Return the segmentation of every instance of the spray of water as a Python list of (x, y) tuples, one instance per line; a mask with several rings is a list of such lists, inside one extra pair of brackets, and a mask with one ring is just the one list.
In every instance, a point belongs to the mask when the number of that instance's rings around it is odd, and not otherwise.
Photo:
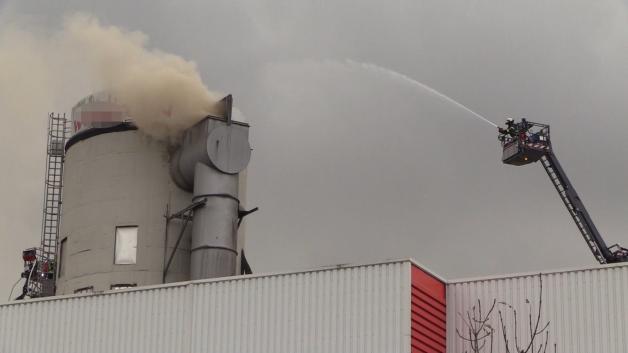
[(357, 62), (349, 59), (345, 61), (350, 65), (360, 67), (367, 70), (380, 73), (399, 81), (405, 82), (415, 87), (417, 87), (454, 105), (471, 114), (475, 117), (497, 128), (498, 125), (479, 114), (469, 108), (446, 95), (426, 85), (396, 71), (370, 63)]

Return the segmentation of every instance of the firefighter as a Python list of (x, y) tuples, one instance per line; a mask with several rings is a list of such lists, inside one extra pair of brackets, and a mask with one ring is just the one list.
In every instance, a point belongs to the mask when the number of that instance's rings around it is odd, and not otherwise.
[(517, 134), (517, 126), (514, 122), (514, 119), (510, 118), (509, 118), (506, 120), (507, 132), (511, 137), (515, 137)]
[(525, 118), (522, 118), (520, 123), (518, 124), (519, 126), (519, 132), (520, 140), (523, 141), (530, 141), (535, 138), (531, 136), (533, 135), (533, 134), (529, 132), (529, 131), (532, 126)]
[(517, 136), (517, 129), (518, 131), (516, 124), (514, 123), (514, 119), (510, 118), (509, 117), (506, 121), (506, 129), (502, 128), (499, 128), (499, 132), (505, 136), (506, 135), (507, 135), (513, 138)]

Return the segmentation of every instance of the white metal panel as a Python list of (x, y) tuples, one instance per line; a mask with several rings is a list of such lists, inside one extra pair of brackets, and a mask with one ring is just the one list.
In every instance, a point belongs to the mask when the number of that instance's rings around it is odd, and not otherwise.
[(308, 352), (342, 353), (359, 352), (380, 352), (384, 353), (409, 352), (410, 261), (402, 261), (371, 265), (263, 276), (232, 277), (227, 279), (200, 281), (118, 291), (101, 294), (62, 297), (11, 304), (0, 305), (0, 352), (95, 353), (130, 352), (138, 353), (207, 352), (273, 352), (303, 353)]
[[(550, 332), (548, 352), (553, 352), (553, 343), (557, 344), (557, 352), (582, 353), (628, 353), (628, 265), (612, 265), (587, 269), (545, 273), (540, 274), (543, 280), (542, 321), (550, 321)], [(538, 306), (539, 282), (539, 274), (527, 274), (511, 277), (486, 278), (466, 281), (449, 282), (447, 289), (448, 352), (456, 353), (465, 352), (462, 340), (457, 337), (455, 329), (461, 329), (465, 326), (458, 312), (464, 315), (480, 298), (483, 308), (487, 308), (495, 299), (509, 303), (516, 309), (519, 318), (518, 337), (521, 338), (528, 334), (528, 316), (530, 308), (525, 299), (530, 300), (535, 314)], [(494, 352), (505, 352), (498, 316), (495, 314), (489, 325), (496, 329), (496, 342), (499, 342)], [(514, 328), (513, 320), (506, 319), (508, 332), (513, 332)]]

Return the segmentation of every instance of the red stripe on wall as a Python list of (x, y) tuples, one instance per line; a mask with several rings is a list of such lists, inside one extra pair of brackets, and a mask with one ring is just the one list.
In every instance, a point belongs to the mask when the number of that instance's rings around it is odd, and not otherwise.
[(429, 335), (431, 339), (445, 345), (446, 337), (446, 330), (442, 329), (435, 328), (430, 322), (424, 319), (417, 315), (412, 315), (412, 330), (418, 334), (422, 332), (425, 334)]
[(412, 311), (411, 315), (412, 319), (418, 322), (421, 320), (429, 323), (431, 328), (437, 332), (444, 332), (446, 329), (446, 325), (443, 317), (434, 316), (430, 312), (426, 311), (421, 307), (413, 304), (412, 307)]
[[(446, 305), (444, 302), (441, 302), (431, 297), (430, 297), (429, 293), (426, 292), (413, 286), (412, 294), (417, 297), (417, 298), (433, 308), (442, 312), (443, 313), (447, 312), (446, 311), (445, 309)], [(420, 295), (423, 294), (425, 295)]]
[(412, 303), (412, 307), (413, 313), (419, 314), (427, 320), (432, 322), (435, 325), (445, 329), (445, 314), (436, 310), (418, 300)]
[(444, 283), (417, 267), (413, 265), (411, 277), (412, 286), (411, 291), (411, 353), (446, 353), (446, 295)]

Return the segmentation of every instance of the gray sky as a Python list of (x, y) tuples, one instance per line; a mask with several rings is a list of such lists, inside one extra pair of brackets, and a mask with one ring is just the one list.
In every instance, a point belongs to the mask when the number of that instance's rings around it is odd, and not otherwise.
[[(259, 206), (261, 211), (249, 217), (247, 251), (255, 271), (283, 271), (341, 263), (367, 262), (411, 256), (446, 278), (451, 278), (594, 264), (594, 260), (540, 165), (516, 168), (502, 165), (494, 128), (424, 91), (388, 75), (347, 63), (347, 59), (373, 63), (402, 73), (443, 92), (490, 119), (501, 123), (507, 115), (551, 124), (555, 150), (608, 243), (628, 243), (628, 138), (628, 99), (628, 2), (618, 0), (598, 1), (404, 0), (386, 1), (156, 1), (0, 1), (0, 22), (20, 18), (52, 28), (58, 27), (64, 14), (79, 11), (91, 13), (106, 23), (146, 33), (152, 46), (196, 61), (208, 87), (234, 94), (237, 104), (251, 122), (254, 152), (249, 170), (249, 206)], [(1, 251), (0, 300), (19, 276), (21, 249), (38, 243), (40, 231), (45, 125), (45, 116), (4, 116), (0, 145), (0, 222)], [(56, 106), (56, 110), (69, 112), (70, 106)]]

